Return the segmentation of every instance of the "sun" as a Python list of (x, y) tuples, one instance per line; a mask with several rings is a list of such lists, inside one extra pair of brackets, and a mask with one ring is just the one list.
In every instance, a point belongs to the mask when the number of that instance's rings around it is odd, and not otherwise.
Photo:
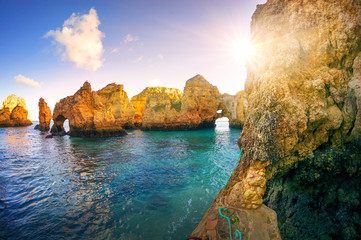
[(228, 50), (230, 54), (232, 57), (233, 61), (239, 62), (245, 64), (251, 57), (253, 53), (253, 49), (252, 45), (248, 41), (244, 39), (239, 38), (237, 39), (233, 39), (230, 43), (229, 49)]

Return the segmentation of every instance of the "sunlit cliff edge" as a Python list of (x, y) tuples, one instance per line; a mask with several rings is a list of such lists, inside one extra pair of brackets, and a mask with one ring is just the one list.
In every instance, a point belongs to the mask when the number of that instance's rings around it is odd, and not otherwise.
[(350, 0), (331, 1), (327, 0), (310, 1), (298, 0), (291, 1), (281, 0), (270, 0), (265, 4), (259, 5), (253, 16), (251, 28), (254, 55), (248, 62), (248, 77), (246, 83), (246, 90), (248, 105), (246, 118), (241, 137), (238, 141), (239, 147), (245, 150), (226, 187), (222, 189), (192, 235), (202, 239), (229, 239), (229, 229), (226, 219), (222, 218), (218, 213), (220, 207), (228, 207), (233, 230), (241, 230), (244, 239), (359, 239), (361, 235), (361, 209), (360, 205), (361, 161), (361, 2)]
[(27, 126), (32, 124), (32, 122), (29, 117), (28, 112), (25, 101), (24, 99), (12, 94), (7, 97), (4, 101), (0, 110), (0, 127), (6, 127), (23, 126)]

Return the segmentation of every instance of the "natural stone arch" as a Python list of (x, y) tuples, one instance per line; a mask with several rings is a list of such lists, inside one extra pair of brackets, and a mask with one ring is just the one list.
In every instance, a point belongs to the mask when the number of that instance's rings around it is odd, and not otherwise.
[[(217, 115), (215, 121), (220, 118), (226, 117), (227, 118), (228, 118), (230, 124), (232, 120), (232, 115), (230, 111), (227, 108), (221, 101), (219, 105), (219, 107), (218, 105)], [(221, 110), (221, 112), (218, 112), (219, 111)]]
[(53, 135), (57, 135), (61, 136), (66, 135), (66, 132), (64, 128), (64, 122), (69, 118), (62, 116), (64, 115), (59, 115), (55, 118), (53, 119), (54, 123), (51, 129), (51, 131)]

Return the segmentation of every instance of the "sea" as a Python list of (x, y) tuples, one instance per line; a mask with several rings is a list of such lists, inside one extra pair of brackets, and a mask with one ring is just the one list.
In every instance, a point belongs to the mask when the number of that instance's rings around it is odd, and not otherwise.
[(129, 130), (127, 136), (106, 138), (81, 138), (65, 136), (61, 137), (45, 138), (47, 134), (34, 129), (36, 122), (32, 126), (12, 128), (0, 128), (0, 239), (125, 239), (168, 239), (185, 240), (196, 227), (220, 190), (227, 182), (238, 160), (239, 149), (236, 143), (242, 130), (230, 128), (226, 119), (218, 119), (215, 128), (189, 131), (172, 131), (168, 132)]

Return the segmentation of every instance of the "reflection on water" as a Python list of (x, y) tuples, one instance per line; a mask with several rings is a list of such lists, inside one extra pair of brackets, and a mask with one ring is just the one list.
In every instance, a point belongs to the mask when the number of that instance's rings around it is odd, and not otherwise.
[(0, 130), (0, 238), (11, 239), (55, 239), (59, 238), (94, 239), (185, 239), (196, 226), (220, 189), (224, 185), (237, 161), (238, 150), (235, 142), (240, 134), (239, 130), (231, 129), (225, 124), (221, 124), (214, 129), (180, 132), (143, 132), (138, 130), (130, 131), (129, 135), (122, 137), (99, 139), (70, 138), (69, 136), (46, 139), (44, 134), (34, 130), (32, 126), (21, 128), (4, 128)]

